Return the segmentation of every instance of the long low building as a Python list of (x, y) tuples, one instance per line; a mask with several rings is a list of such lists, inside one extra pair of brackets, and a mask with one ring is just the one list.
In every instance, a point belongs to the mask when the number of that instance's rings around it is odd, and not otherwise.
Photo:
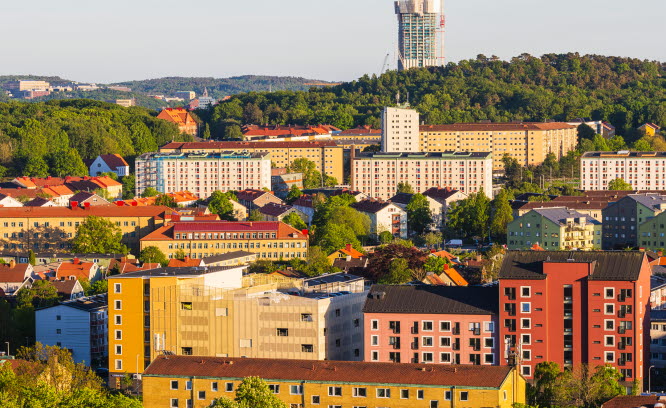
[(212, 221), (208, 222), (176, 222), (162, 227), (141, 239), (141, 249), (151, 246), (157, 247), (170, 258), (174, 258), (178, 251), (184, 251), (186, 255), (192, 258), (202, 258), (239, 250), (243, 250), (257, 254), (257, 258), (276, 260), (282, 259), (286, 260), (295, 258), (306, 259), (308, 248), (308, 236), (301, 231), (295, 229), (287, 224), (275, 221), (245, 222)]
[(208, 198), (216, 189), (223, 192), (247, 189), (271, 189), (271, 158), (269, 153), (252, 153), (245, 151), (227, 151), (219, 153), (208, 152), (200, 153), (146, 153), (136, 158), (136, 195), (139, 196), (146, 188), (151, 187), (162, 193), (171, 193), (187, 190), (201, 198)]
[(215, 358), (179, 356), (160, 356), (143, 372), (143, 403), (146, 408), (179, 407), (201, 408), (209, 406), (214, 399), (224, 397), (233, 399), (237, 388), (243, 378), (254, 376), (263, 378), (277, 397), (291, 407), (384, 407), (401, 408), (424, 407), (436, 408), (453, 407), (479, 408), (486, 407), (510, 408), (515, 403), (524, 403), (526, 383), (524, 378), (518, 374), (515, 368), (494, 366), (439, 366), (419, 364), (405, 364), (327, 361), (233, 358)]
[(331, 140), (317, 141), (268, 141), (221, 141), (199, 142), (173, 142), (159, 148), (160, 153), (221, 153), (227, 151), (245, 151), (249, 153), (270, 153), (270, 159), (278, 168), (289, 167), (296, 159), (304, 158), (315, 163), (316, 170), (335, 178), (341, 183), (344, 179), (343, 160), (343, 147)]
[(492, 154), (479, 152), (454, 152), (450, 151), (438, 153), (362, 153), (353, 158), (351, 167), (352, 188), (360, 191), (371, 197), (383, 199), (389, 199), (397, 193), (397, 187), (399, 183), (408, 183), (417, 192), (421, 193), (433, 187), (455, 189), (467, 194), (475, 193), (483, 190), (488, 197), (492, 198)]

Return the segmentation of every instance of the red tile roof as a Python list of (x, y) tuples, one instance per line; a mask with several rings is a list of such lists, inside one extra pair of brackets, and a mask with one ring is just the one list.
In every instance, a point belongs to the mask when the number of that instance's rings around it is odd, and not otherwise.
[(284, 126), (280, 125), (276, 126), (267, 126), (247, 125), (242, 127), (243, 136), (291, 136), (320, 135), (327, 135), (334, 131), (338, 131), (339, 129), (329, 125), (309, 126)]
[(284, 214), (293, 208), (292, 206), (288, 205), (284, 205), (271, 202), (259, 208), (259, 212), (266, 215), (276, 217), (280, 216)]
[(70, 279), (71, 276), (74, 276), (78, 279), (89, 279), (91, 270), (95, 267), (95, 263), (91, 262), (62, 262), (56, 271), (55, 278), (59, 280), (66, 279)]
[(0, 218), (20, 218), (27, 217), (34, 218), (38, 217), (51, 218), (85, 217), (89, 216), (112, 217), (153, 217), (161, 219), (170, 214), (172, 210), (168, 207), (162, 206), (129, 207), (125, 206), (90, 206), (89, 208), (51, 207), (0, 207)]
[(651, 408), (659, 401), (659, 397), (654, 395), (648, 396), (618, 396), (602, 404), (600, 408), (638, 408), (640, 407)]
[(199, 259), (186, 257), (185, 259), (170, 259), (168, 264), (167, 267), (192, 267), (201, 266), (202, 262), (202, 259)]
[(157, 117), (161, 119), (167, 120), (178, 125), (182, 125), (189, 124), (195, 121), (191, 114), (187, 110), (180, 108), (166, 108), (161, 111)]
[[(142, 241), (166, 240), (173, 240), (175, 233), (230, 232), (276, 232), (277, 239), (307, 239), (307, 236), (300, 231), (287, 224), (276, 221), (248, 221), (244, 222), (224, 221), (211, 221), (205, 222), (189, 221), (183, 222), (174, 222), (170, 225), (164, 226), (152, 232), (143, 238)], [(290, 235), (295, 234), (295, 236)]]
[(301, 141), (283, 142), (279, 141), (269, 142), (264, 141), (260, 142), (244, 141), (211, 141), (209, 142), (172, 142), (161, 147), (159, 151), (170, 150), (192, 150), (196, 151), (217, 150), (231, 150), (254, 149), (266, 150), (270, 149), (313, 148), (336, 147), (337, 143), (333, 141)]
[(117, 154), (105, 154), (99, 156), (107, 165), (110, 169), (115, 170), (120, 167), (124, 167), (128, 166), (128, 164), (123, 157)]
[(545, 123), (529, 122), (523, 122), (519, 123), (459, 123), (444, 125), (424, 125), (420, 126), (420, 132), (439, 132), (478, 131), (516, 131), (545, 130), (574, 129), (576, 126), (561, 122), (549, 122)]
[(29, 264), (18, 263), (13, 265), (7, 264), (0, 265), (0, 282), (11, 283), (20, 283), (24, 281), (29, 275), (28, 271), (29, 267)]
[(360, 127), (348, 129), (337, 133), (336, 135), (341, 136), (353, 136), (374, 135), (381, 135), (382, 131), (381, 129), (374, 129), (369, 126), (360, 126)]
[(448, 276), (457, 286), (466, 286), (469, 284), (468, 283), (457, 270), (451, 267), (448, 266), (450, 265), (445, 265), (442, 274), (444, 274)]
[(364, 362), (270, 359), (240, 358), (224, 358), (189, 356), (158, 356), (144, 371), (144, 377), (156, 376), (179, 377), (188, 377), (201, 376), (219, 378), (240, 378), (256, 376), (269, 380), (334, 382), (351, 382), (385, 384), (402, 384), (470, 387), (499, 388), (513, 369), (507, 366), (449, 365), (421, 364), (402, 363), (404, 364)]

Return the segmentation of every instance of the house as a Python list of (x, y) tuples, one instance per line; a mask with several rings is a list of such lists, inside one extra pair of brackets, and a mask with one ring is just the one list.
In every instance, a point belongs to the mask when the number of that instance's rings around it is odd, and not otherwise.
[[(186, 190), (169, 193), (163, 194), (173, 199), (176, 204), (180, 207), (188, 207), (194, 205), (198, 200), (199, 202), (199, 197), (192, 193)], [(156, 201), (158, 197), (154, 196), (152, 197), (136, 197), (132, 199), (117, 201), (116, 203), (122, 202), (124, 205), (133, 206), (148, 206), (155, 205)]]
[(344, 187), (340, 188), (336, 187), (330, 188), (323, 188), (319, 188), (305, 189), (301, 191), (305, 194), (313, 195), (318, 194), (322, 194), (328, 197), (336, 196), (346, 194), (351, 195), (358, 201), (370, 198), (368, 195), (362, 192)]
[(264, 221), (281, 221), (287, 216), (292, 213), (296, 213), (305, 223), (307, 216), (299, 210), (293, 207), (293, 206), (274, 203), (270, 202), (257, 210), (262, 214)]
[(291, 205), (298, 210), (306, 216), (306, 224), (310, 225), (315, 213), (315, 206), (313, 198), (313, 195), (303, 194), (295, 200)]
[[(469, 196), (458, 189), (432, 187), (422, 193), (428, 202), (430, 211), (432, 215), (433, 223), (436, 227), (441, 227), (446, 219), (446, 213), (453, 202), (465, 199)], [(398, 193), (388, 200), (405, 210), (414, 195), (413, 194), (405, 193)]]
[(203, 258), (203, 261), (206, 266), (231, 266), (244, 265), (249, 264), (257, 260), (257, 255), (258, 254), (246, 251), (238, 250), (237, 251), (227, 252), (228, 253), (214, 255)]
[(84, 290), (81, 284), (78, 280), (66, 280), (64, 281), (51, 281), (52, 284), (56, 289), (61, 300), (72, 300), (85, 296)]
[(650, 311), (650, 355), (649, 362), (657, 370), (656, 375), (662, 375), (666, 370), (666, 310), (653, 310)]
[(141, 263), (138, 259), (123, 257), (119, 259), (113, 259), (110, 263), (108, 269), (110, 273), (117, 274), (122, 274), (139, 271), (144, 271), (159, 268), (162, 266), (158, 263)]
[(91, 282), (97, 281), (102, 278), (100, 271), (99, 265), (93, 262), (82, 262), (78, 259), (74, 258), (71, 262), (62, 262), (55, 271), (55, 280), (71, 280), (86, 279)]
[(57, 346), (71, 351), (74, 362), (91, 366), (102, 366), (107, 355), (107, 342), (108, 334), (107, 311), (108, 307), (106, 294), (65, 301), (53, 306), (36, 310), (35, 315), (36, 341), (49, 346)]
[(54, 207), (58, 206), (52, 201), (46, 198), (42, 197), (36, 197), (31, 200), (27, 202), (22, 206), (27, 207)]
[(283, 201), (271, 193), (266, 191), (254, 189), (247, 189), (236, 192), (236, 197), (238, 198), (238, 202), (244, 206), (249, 210), (252, 210), (260, 208), (269, 203), (283, 204)]
[(346, 258), (359, 259), (365, 256), (360, 252), (353, 248), (351, 244), (346, 244), (346, 246), (328, 255), (328, 259), (333, 263), (337, 259), (348, 259)]
[(197, 123), (191, 114), (187, 110), (180, 108), (165, 108), (158, 114), (157, 118), (165, 120), (176, 125), (181, 133), (187, 134), (192, 136), (196, 136), (198, 132), (198, 127)]
[(0, 207), (22, 207), (24, 204), (11, 196), (0, 193)]
[(69, 200), (69, 206), (73, 203), (77, 203), (81, 207), (85, 207), (87, 203), (87, 205), (112, 205), (109, 201), (97, 194), (92, 192), (82, 192), (84, 191), (75, 193)]
[(447, 264), (445, 264), (441, 273), (437, 275), (439, 280), (441, 280), (444, 285), (453, 286), (466, 286), (469, 284), (464, 277), (453, 267)]
[(369, 216), (371, 223), (370, 234), (377, 238), (384, 231), (390, 232), (393, 236), (401, 238), (407, 238), (407, 212), (391, 202), (372, 200), (368, 199), (351, 204), (351, 207)]
[(530, 211), (524, 215), (513, 220), (507, 225), (507, 241), (509, 249), (530, 249), (534, 243), (538, 243), (540, 247), (552, 250), (567, 250), (576, 248), (582, 250), (594, 250), (601, 249), (601, 240), (602, 226), (600, 222), (588, 215), (562, 207), (553, 207), (551, 208), (538, 208)]
[(173, 258), (169, 260), (167, 267), (192, 267), (205, 266), (203, 259), (199, 259), (191, 258), (186, 255), (184, 259), (179, 259)]
[(11, 183), (23, 189), (33, 190), (37, 190), (39, 195), (48, 196), (59, 206), (67, 206), (71, 197), (78, 191), (83, 191), (94, 192), (97, 190), (103, 190), (107, 196), (114, 198), (120, 198), (122, 195), (122, 185), (119, 181), (114, 180), (107, 176), (93, 177), (70, 177), (60, 178), (51, 176), (43, 178), (19, 177), (12, 180)]
[(660, 126), (657, 125), (653, 123), (646, 123), (638, 127), (638, 130), (643, 131), (648, 136), (655, 136), (660, 130)]
[(9, 263), (0, 265), (0, 289), (4, 294), (6, 296), (14, 296), (18, 290), (25, 287), (29, 288), (34, 279), (33, 278), (33, 267), (28, 263), (17, 263), (12, 260)]
[(650, 308), (653, 310), (662, 310), (666, 308), (666, 277), (664, 277), (664, 273), (666, 273), (666, 266), (657, 265), (659, 266), (652, 265), (652, 273), (650, 285), (651, 289), (650, 302)]
[(97, 156), (89, 166), (89, 175), (92, 177), (98, 176), (102, 173), (107, 173), (114, 172), (119, 178), (130, 174), (129, 165), (122, 156), (115, 154), (105, 154)]
[(345, 257), (347, 258), (335, 258), (333, 261), (333, 266), (341, 270), (346, 273), (363, 276), (366, 268), (367, 268), (369, 262), (368, 257), (364, 256), (360, 258)]
[(630, 395), (619, 395), (602, 404), (600, 408), (663, 408), (666, 403), (666, 397), (657, 395), (642, 395), (638, 396)]
[(271, 189), (275, 194), (278, 197), (285, 200), (292, 187), (303, 188), (303, 173), (289, 173), (286, 168), (271, 168)]

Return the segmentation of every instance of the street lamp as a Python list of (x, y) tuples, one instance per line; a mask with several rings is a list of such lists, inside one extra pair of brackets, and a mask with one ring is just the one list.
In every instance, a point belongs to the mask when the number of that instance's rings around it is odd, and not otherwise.
[(648, 372), (648, 394), (652, 393), (651, 392), (651, 370), (656, 367), (653, 365), (649, 367)]

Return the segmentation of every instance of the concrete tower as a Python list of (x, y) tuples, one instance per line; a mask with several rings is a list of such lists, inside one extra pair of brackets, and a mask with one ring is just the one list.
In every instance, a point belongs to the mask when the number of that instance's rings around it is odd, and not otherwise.
[(398, 20), (398, 69), (403, 70), (412, 68), (442, 65), (443, 57), (443, 36), (444, 22), (442, 4), (443, 0), (397, 0), (394, 5)]

